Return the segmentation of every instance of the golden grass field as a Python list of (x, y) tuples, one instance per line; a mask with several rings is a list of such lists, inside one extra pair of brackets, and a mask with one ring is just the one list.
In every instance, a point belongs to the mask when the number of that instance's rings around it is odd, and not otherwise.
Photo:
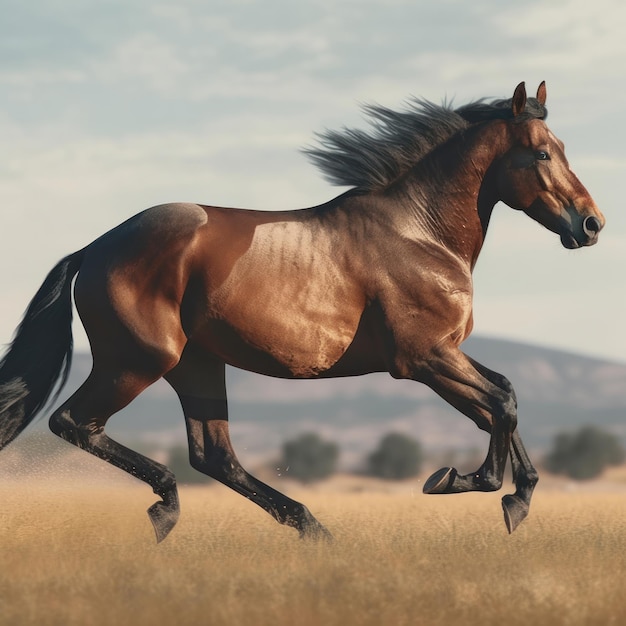
[(301, 542), (293, 530), (279, 526), (260, 509), (219, 485), (181, 489), (182, 518), (165, 542), (157, 546), (145, 509), (156, 499), (147, 487), (126, 481), (87, 481), (83, 483), (45, 479), (8, 481), (0, 489), (0, 623), (10, 625), (208, 625), (212, 626), (487, 625), (602, 625), (626, 623), (626, 493), (582, 491), (567, 492), (538, 488), (530, 516), (511, 537), (506, 532), (500, 507), (500, 494), (422, 495), (418, 480), (386, 493), (382, 489), (355, 491), (355, 487), (298, 489), (294, 494), (335, 534), (333, 544)]

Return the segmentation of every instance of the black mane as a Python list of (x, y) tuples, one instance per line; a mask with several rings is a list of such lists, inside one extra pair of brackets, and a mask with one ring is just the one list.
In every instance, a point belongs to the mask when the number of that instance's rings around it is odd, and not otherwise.
[[(368, 191), (383, 189), (413, 166), (434, 148), (473, 124), (496, 119), (513, 119), (511, 99), (486, 101), (481, 99), (454, 109), (447, 102), (440, 105), (417, 98), (411, 98), (404, 111), (395, 111), (379, 105), (365, 105), (363, 109), (373, 127), (370, 133), (357, 129), (344, 128), (340, 131), (328, 131), (317, 134), (319, 147), (306, 148), (304, 152), (323, 173), (325, 178), (333, 184)], [(531, 118), (546, 119), (547, 109), (534, 98), (528, 98), (524, 113), (516, 118), (520, 120)]]

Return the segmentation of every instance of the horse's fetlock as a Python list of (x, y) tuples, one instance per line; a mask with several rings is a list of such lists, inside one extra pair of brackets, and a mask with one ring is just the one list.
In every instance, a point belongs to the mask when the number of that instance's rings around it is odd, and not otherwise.
[(161, 480), (161, 484), (165, 490), (170, 491), (176, 488), (176, 478), (174, 473), (170, 469), (166, 469)]
[(503, 479), (490, 472), (482, 474), (478, 473), (474, 476), (474, 482), (480, 485), (481, 491), (488, 492), (497, 491), (501, 489), (502, 485)]
[(536, 486), (539, 480), (539, 475), (537, 471), (533, 468), (532, 470), (526, 472), (525, 476), (523, 477), (523, 481), (524, 485), (533, 488)]
[(149, 475), (145, 473), (142, 475), (135, 474), (139, 479), (149, 483), (153, 488), (153, 492), (161, 497), (165, 500), (171, 494), (177, 492), (177, 484), (175, 474), (168, 468), (164, 466), (161, 471), (150, 471)]

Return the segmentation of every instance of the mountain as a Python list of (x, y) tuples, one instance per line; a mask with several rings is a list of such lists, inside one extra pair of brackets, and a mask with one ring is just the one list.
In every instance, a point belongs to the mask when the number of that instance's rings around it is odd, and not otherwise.
[[(486, 454), (488, 437), (467, 418), (450, 407), (426, 386), (410, 381), (397, 381), (386, 374), (318, 381), (289, 381), (266, 377), (230, 368), (227, 375), (232, 438), (235, 448), (245, 465), (278, 456), (282, 442), (306, 431), (314, 431), (341, 444), (343, 465), (354, 465), (376, 446), (381, 437), (389, 431), (406, 433), (421, 441), (427, 453), (475, 449)], [(626, 437), (626, 364), (614, 363), (556, 350), (492, 338), (473, 337), (464, 342), (464, 351), (486, 366), (505, 375), (514, 385), (518, 398), (520, 431), (529, 450), (545, 451), (556, 433), (592, 423)], [(163, 449), (186, 442), (182, 413), (175, 394), (164, 381), (158, 381), (125, 409), (111, 418), (106, 432), (127, 445)], [(88, 354), (76, 353), (71, 373), (61, 399), (72, 393), (87, 376), (92, 362)], [(44, 419), (34, 427), (38, 430), (47, 428)]]

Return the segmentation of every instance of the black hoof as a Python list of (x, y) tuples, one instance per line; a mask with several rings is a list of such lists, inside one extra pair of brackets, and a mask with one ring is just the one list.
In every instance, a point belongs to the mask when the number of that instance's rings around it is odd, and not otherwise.
[(457, 476), (457, 472), (455, 468), (444, 467), (432, 474), (426, 481), (423, 487), (423, 493), (428, 494), (441, 494), (448, 493)]
[(157, 543), (159, 543), (164, 540), (177, 523), (180, 511), (177, 505), (167, 505), (164, 501), (159, 501), (152, 505), (147, 512), (155, 530)]
[(512, 533), (527, 516), (529, 511), (529, 506), (517, 496), (513, 495), (507, 495), (502, 498), (502, 505), (504, 513), (504, 519), (509, 533)]

